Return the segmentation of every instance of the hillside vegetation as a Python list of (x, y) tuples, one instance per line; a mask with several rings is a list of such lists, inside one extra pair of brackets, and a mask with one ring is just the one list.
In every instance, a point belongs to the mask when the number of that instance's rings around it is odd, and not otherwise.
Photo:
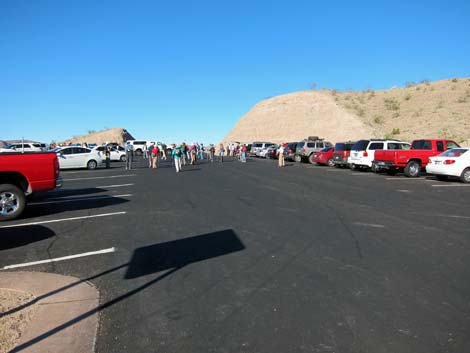
[(470, 78), (459, 78), (434, 82), (408, 83), (407, 87), (376, 91), (371, 90), (342, 92), (334, 90), (302, 91), (267, 99), (257, 104), (244, 116), (240, 119), (229, 134), (224, 138), (223, 142), (239, 141), (243, 142), (264, 141), (280, 142), (300, 140), (311, 135), (317, 135), (333, 142), (345, 140), (355, 140), (361, 138), (395, 138), (409, 141), (415, 138), (432, 137), (451, 138), (462, 144), (470, 145)]

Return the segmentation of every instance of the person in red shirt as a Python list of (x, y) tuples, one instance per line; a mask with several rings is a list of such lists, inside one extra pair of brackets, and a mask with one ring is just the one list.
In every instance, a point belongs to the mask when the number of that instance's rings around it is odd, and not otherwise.
[(246, 145), (242, 145), (241, 150), (241, 159), (242, 163), (246, 163), (246, 153), (247, 149)]
[(151, 150), (152, 166), (153, 169), (156, 169), (158, 165), (159, 151), (158, 147), (155, 144), (154, 146)]

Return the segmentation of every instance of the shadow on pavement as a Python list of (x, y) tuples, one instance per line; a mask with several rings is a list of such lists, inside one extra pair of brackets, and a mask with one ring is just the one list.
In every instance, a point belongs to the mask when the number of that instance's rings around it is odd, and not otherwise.
[(134, 251), (125, 279), (130, 279), (158, 272), (176, 268), (180, 268), (189, 264), (202, 261), (240, 251), (245, 248), (235, 233), (231, 229), (177, 240), (148, 246), (139, 248)]
[(55, 232), (46, 227), (38, 225), (30, 225), (26, 226), (11, 228), (6, 228), (0, 229), (0, 250), (5, 250), (23, 246), (32, 243), (46, 239), (55, 236)]
[(144, 284), (111, 300), (100, 305), (96, 308), (80, 315), (73, 319), (37, 337), (14, 348), (10, 353), (19, 352), (85, 319), (134, 295), (168, 277), (182, 268), (193, 263), (198, 262), (244, 250), (244, 245), (233, 230), (225, 230), (144, 247), (135, 250), (130, 262), (79, 281), (36, 298), (30, 302), (0, 314), (0, 318), (23, 309), (43, 299), (77, 285), (83, 282), (92, 280), (123, 268), (129, 267), (124, 279), (130, 279), (167, 270), (166, 271)]
[(108, 195), (97, 196), (88, 198), (80, 198), (80, 200), (65, 199), (61, 200), (54, 200), (48, 201), (47, 199), (42, 203), (31, 203), (26, 209), (21, 219), (25, 219), (50, 215), (69, 211), (88, 210), (118, 205), (129, 202), (129, 200), (119, 197), (115, 197)]
[(56, 198), (60, 197), (73, 196), (87, 195), (108, 191), (108, 190), (103, 188), (99, 188), (91, 187), (93, 188), (70, 189), (61, 189), (48, 192), (39, 193), (34, 195), (32, 199), (36, 200), (40, 200), (53, 197)]

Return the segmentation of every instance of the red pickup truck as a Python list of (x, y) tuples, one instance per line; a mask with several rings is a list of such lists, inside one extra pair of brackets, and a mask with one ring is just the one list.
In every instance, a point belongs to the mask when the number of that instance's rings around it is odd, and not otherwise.
[(384, 170), (389, 174), (394, 174), (403, 171), (407, 177), (419, 177), (419, 174), (422, 168), (426, 167), (429, 157), (438, 155), (450, 148), (459, 147), (459, 146), (455, 141), (443, 139), (422, 139), (413, 141), (410, 150), (376, 150), (372, 169), (376, 171)]
[(59, 175), (59, 165), (56, 153), (2, 153), (0, 156), (0, 221), (10, 220), (18, 217), (24, 211), (26, 204), (26, 196), (36, 192), (49, 191), (57, 187), (61, 187), (62, 181)]

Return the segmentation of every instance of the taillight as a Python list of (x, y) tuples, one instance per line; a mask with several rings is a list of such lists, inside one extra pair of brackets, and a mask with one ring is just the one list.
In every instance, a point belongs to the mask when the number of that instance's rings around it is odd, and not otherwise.
[(343, 151), (343, 156), (346, 157), (347, 157), (347, 151)]
[(448, 165), (456, 163), (455, 162), (455, 160), (446, 160), (445, 159), (444, 164)]
[(55, 176), (56, 178), (59, 174), (59, 163), (57, 158), (55, 158), (54, 161), (54, 168)]
[(368, 157), (368, 152), (366, 151), (364, 151), (363, 154), (364, 157)]

